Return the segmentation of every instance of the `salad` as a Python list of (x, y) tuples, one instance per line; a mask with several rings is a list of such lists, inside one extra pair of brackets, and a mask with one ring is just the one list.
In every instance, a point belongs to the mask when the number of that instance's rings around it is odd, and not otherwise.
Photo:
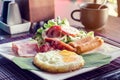
[(62, 19), (59, 17), (55, 18), (57, 19), (52, 19), (50, 20), (37, 30), (37, 31), (34, 37), (32, 38), (36, 40), (37, 40), (39, 47), (39, 51), (41, 52), (45, 52), (51, 50), (57, 50), (55, 49), (61, 50), (65, 50), (74, 51), (74, 52), (76, 51), (74, 47), (73, 49), (73, 46), (69, 45), (71, 42), (75, 42), (76, 41), (90, 36), (90, 37), (94, 38), (94, 32), (92, 31), (88, 32), (88, 33), (85, 31), (84, 30), (75, 28), (70, 26), (69, 22), (66, 18)]
[(67, 43), (80, 39), (84, 38), (88, 36), (94, 37), (94, 32), (92, 31), (88, 32), (88, 33), (85, 31), (81, 29), (79, 29), (79, 30), (75, 28), (70, 26), (69, 22), (66, 18), (62, 19), (59, 17), (55, 18), (57, 19), (52, 19), (50, 20), (37, 30), (37, 31), (34, 37), (33, 38), (38, 41), (39, 46), (40, 45), (44, 44), (45, 40), (44, 42), (45, 38), (49, 37), (50, 38), (55, 38), (65, 43)]

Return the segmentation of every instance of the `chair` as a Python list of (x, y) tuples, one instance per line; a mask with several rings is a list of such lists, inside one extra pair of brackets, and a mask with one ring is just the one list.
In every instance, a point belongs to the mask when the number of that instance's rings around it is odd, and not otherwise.
[(25, 19), (31, 22), (34, 22), (43, 21), (41, 20), (46, 21), (50, 19), (53, 19), (54, 17), (54, 0), (14, 0), (18, 3), (20, 10), (21, 14), (23, 19)]
[(117, 0), (118, 10), (117, 8), (118, 12), (118, 17), (120, 17), (120, 0)]
[(97, 3), (97, 0), (94, 0), (94, 3)]

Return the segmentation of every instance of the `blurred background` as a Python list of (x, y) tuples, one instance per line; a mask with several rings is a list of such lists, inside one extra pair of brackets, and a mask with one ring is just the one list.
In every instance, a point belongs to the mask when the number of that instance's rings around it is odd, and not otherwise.
[[(71, 19), (70, 15), (73, 10), (75, 9), (79, 9), (79, 5), (85, 2), (93, 2), (93, 0), (54, 0), (54, 5), (55, 3), (54, 7), (55, 11), (55, 17), (60, 16), (62, 18), (67, 18), (70, 22), (72, 25), (78, 25), (81, 23), (76, 23), (75, 21)], [(117, 5), (116, 1), (118, 0), (108, 0), (108, 3), (107, 4), (109, 8), (109, 15), (116, 16), (117, 16)], [(2, 2), (5, 0), (0, 0), (0, 13), (1, 15), (2, 7)], [(97, 0), (97, 4), (98, 2), (99, 4), (103, 2), (105, 0)], [(76, 13), (75, 15), (76, 19), (78, 17), (79, 19), (79, 14)]]
[[(81, 23), (78, 23), (71, 19), (70, 15), (73, 10), (75, 9), (79, 9), (80, 4), (87, 2), (93, 2), (93, 0), (55, 0), (55, 16), (59, 16), (58, 15), (62, 17), (62, 18), (67, 17), (71, 23), (71, 24), (75, 25), (79, 25)], [(117, 0), (108, 0), (108, 3), (107, 4), (109, 8), (109, 15), (116, 16), (117, 16)], [(97, 3), (101, 4), (104, 0), (97, 0)], [(79, 18), (79, 14), (76, 13), (75, 16), (77, 18)]]

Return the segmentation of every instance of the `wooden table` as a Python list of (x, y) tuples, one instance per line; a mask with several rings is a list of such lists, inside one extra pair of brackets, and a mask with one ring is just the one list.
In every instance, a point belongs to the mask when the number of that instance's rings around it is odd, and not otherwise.
[[(103, 29), (101, 30), (96, 30), (95, 33), (97, 35), (99, 35), (103, 37), (105, 41), (113, 45), (120, 47), (120, 34), (119, 36), (120, 32), (120, 18), (118, 17), (112, 17), (110, 16), (107, 23), (105, 25)], [(113, 61), (109, 64), (101, 67), (95, 70), (79, 75), (69, 79), (68, 80), (80, 79), (85, 80), (93, 78), (97, 80), (106, 75), (108, 75), (112, 73), (111, 77), (113, 80), (114, 76), (112, 75), (116, 75), (116, 71), (118, 75), (120, 72), (119, 73), (120, 67), (120, 58), (119, 58)], [(23, 33), (15, 35), (10, 35), (4, 32), (5, 31), (0, 31), (0, 43), (4, 43), (6, 42), (13, 41), (25, 38), (30, 36), (29, 33)], [(72, 10), (69, 13), (64, 15), (64, 14), (63, 15), (62, 17), (67, 17), (65, 15), (69, 16), (66, 18), (69, 18), (70, 19), (70, 23), (72, 22), (73, 24), (72, 25), (76, 24), (75, 26), (81, 27), (83, 25), (80, 25), (80, 24), (76, 22), (71, 20), (70, 18), (70, 15), (68, 15)], [(60, 16), (58, 15), (62, 16), (59, 14), (61, 14), (63, 13), (59, 13), (59, 12), (63, 12), (62, 11), (58, 11), (58, 13), (57, 12), (56, 16)], [(27, 72), (28, 77), (32, 77), (34, 75), (32, 74), (31, 76), (29, 72)], [(40, 78), (34, 79), (35, 77), (32, 79), (37, 80), (41, 79)], [(24, 73), (26, 72), (22, 70)], [(22, 75), (25, 77), (27, 76)], [(65, 13), (64, 11), (63, 14), (64, 12)]]
[(77, 25), (71, 25), (75, 27), (84, 29), (89, 32), (90, 31), (94, 31), (95, 32), (95, 36), (96, 35), (103, 37), (103, 38), (105, 41), (106, 42), (110, 44), (114, 45), (118, 47), (120, 47), (120, 17), (109, 16), (108, 20), (104, 26), (100, 29), (96, 30), (91, 30), (85, 29), (83, 25), (78, 23), (77, 21)]
[(109, 16), (107, 23), (104, 25), (102, 30), (96, 30), (95, 32), (96, 34), (101, 36), (105, 38), (106, 41), (110, 43), (119, 47), (120, 47), (120, 17), (117, 17)]

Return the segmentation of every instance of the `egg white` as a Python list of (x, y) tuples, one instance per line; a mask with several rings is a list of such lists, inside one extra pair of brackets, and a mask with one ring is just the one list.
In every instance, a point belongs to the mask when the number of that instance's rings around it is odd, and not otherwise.
[(52, 50), (54, 51), (50, 51), (42, 53), (38, 53), (36, 56), (39, 60), (40, 62), (46, 64), (46, 65), (55, 66), (62, 66), (71, 65), (79, 63), (84, 62), (82, 58), (82, 56), (75, 54), (77, 55), (73, 55), (78, 58), (77, 59), (76, 61), (68, 62), (64, 62), (63, 60), (63, 56), (59, 54), (60, 50)]

